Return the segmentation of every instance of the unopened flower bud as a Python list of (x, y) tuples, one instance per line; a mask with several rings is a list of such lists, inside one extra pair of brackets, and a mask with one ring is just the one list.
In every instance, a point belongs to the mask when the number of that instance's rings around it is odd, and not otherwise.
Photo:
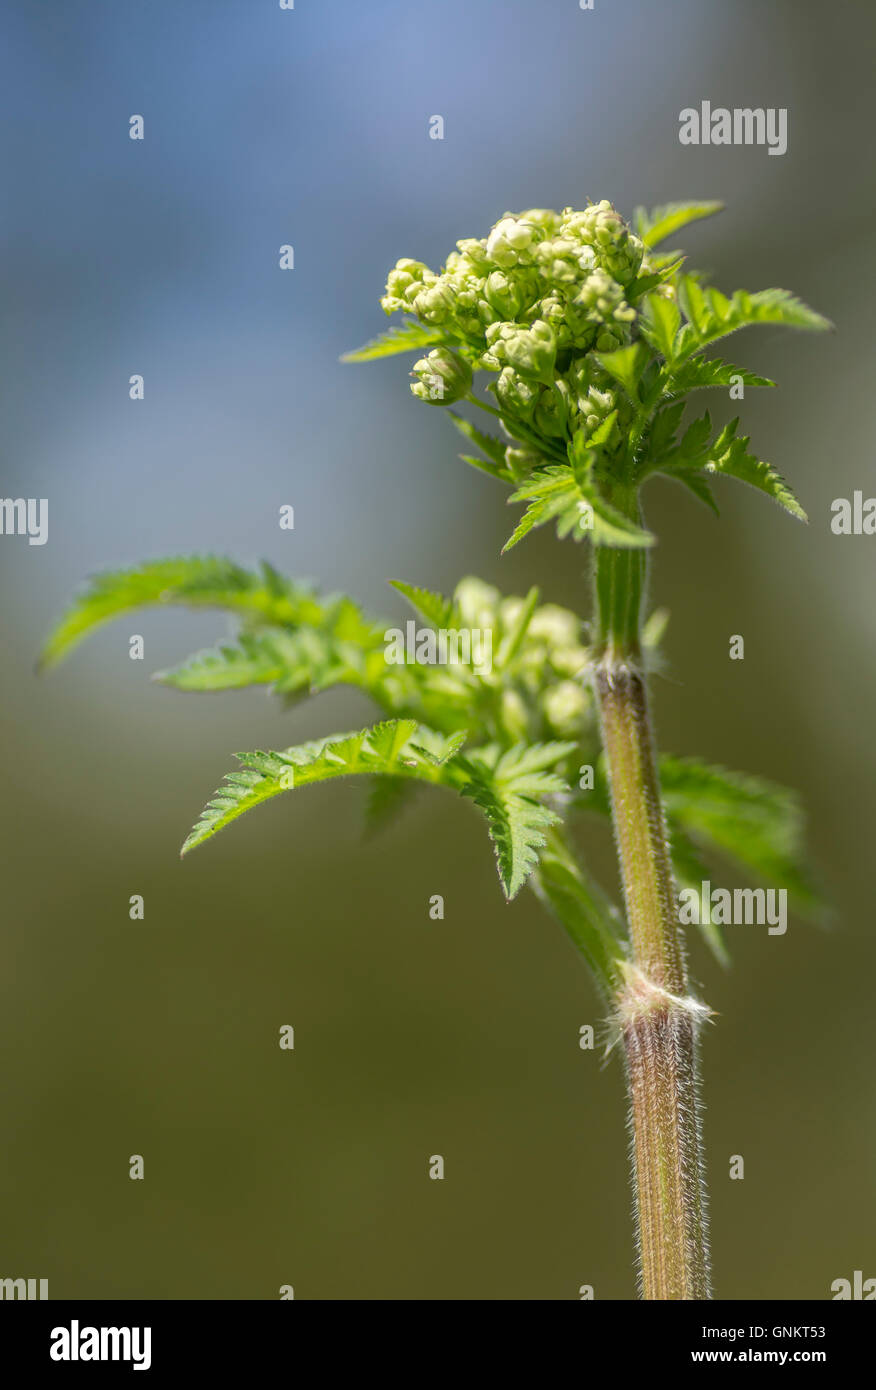
[(493, 359), (497, 366), (509, 365), (525, 376), (546, 382), (551, 380), (557, 349), (556, 337), (550, 326), (542, 320), (537, 320), (529, 327), (513, 323), (503, 323), (492, 325), (487, 332), (487, 339)]
[(515, 416), (525, 420), (531, 418), (539, 393), (538, 386), (520, 376), (511, 367), (505, 367), (501, 371), (495, 383), (490, 384), (501, 409), (511, 416)]
[(470, 392), (472, 384), (472, 370), (468, 363), (456, 353), (446, 348), (435, 348), (425, 357), (415, 363), (411, 373), (419, 379), (411, 387), (412, 393), (421, 400), (437, 405), (448, 405), (460, 400)]
[(410, 311), (412, 294), (417, 292), (422, 285), (425, 277), (436, 278), (424, 263), (404, 258), (399, 260), (388, 276), (385, 295), (381, 300), (381, 304), (387, 314), (400, 310)]
[(434, 283), (426, 283), (413, 297), (411, 301), (412, 307), (417, 316), (431, 324), (438, 326), (443, 325), (452, 315), (455, 305), (455, 296), (449, 281), (444, 276), (435, 278)]
[(521, 253), (525, 251), (533, 240), (534, 228), (523, 221), (507, 215), (495, 225), (487, 239), (486, 252), (489, 259), (501, 268), (508, 268), (517, 264)]

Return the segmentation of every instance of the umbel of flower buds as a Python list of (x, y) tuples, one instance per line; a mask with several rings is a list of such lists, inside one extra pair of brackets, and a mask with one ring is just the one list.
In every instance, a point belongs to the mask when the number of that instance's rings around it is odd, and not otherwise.
[[(418, 260), (402, 259), (389, 274), (382, 306), (388, 314), (400, 311), (414, 316), (440, 339), (440, 345), (415, 364), (413, 394), (431, 404), (452, 404), (471, 392), (472, 370), (484, 370), (497, 376), (491, 387), (511, 437), (531, 450), (541, 438), (558, 440), (582, 428), (589, 434), (618, 404), (610, 382), (592, 354), (611, 352), (633, 341), (637, 318), (632, 287), (638, 276), (648, 271), (643, 244), (607, 201), (579, 210), (552, 211), (539, 208), (503, 216), (484, 239), (462, 238), (439, 274)], [(523, 466), (516, 452), (513, 461), (515, 472)]]

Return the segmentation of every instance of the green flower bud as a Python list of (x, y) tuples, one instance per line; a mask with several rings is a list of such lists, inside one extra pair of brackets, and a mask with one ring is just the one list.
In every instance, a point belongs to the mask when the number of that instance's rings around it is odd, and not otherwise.
[(550, 326), (542, 320), (537, 320), (527, 329), (521, 328), (515, 333), (509, 335), (505, 341), (505, 353), (507, 362), (523, 374), (532, 376), (543, 381), (550, 380), (554, 369), (557, 347), (555, 335)]
[(550, 326), (542, 320), (537, 320), (529, 327), (510, 322), (495, 323), (488, 328), (486, 337), (491, 361), (498, 367), (508, 364), (523, 375), (547, 382), (551, 381), (557, 350), (556, 336)]
[(533, 226), (539, 231), (549, 236), (554, 234), (560, 225), (561, 218), (555, 211), (547, 209), (530, 209), (520, 214), (519, 220)]
[(534, 422), (539, 432), (545, 436), (562, 438), (566, 433), (569, 416), (570, 396), (567, 384), (560, 378), (551, 387), (545, 386), (540, 390), (533, 415)]
[(602, 391), (595, 387), (591, 387), (585, 399), (579, 404), (581, 426), (585, 429), (588, 436), (605, 420), (618, 405), (618, 399), (613, 391)]
[(535, 230), (533, 226), (510, 215), (506, 215), (491, 230), (486, 243), (486, 255), (493, 263), (501, 268), (508, 268), (516, 265), (521, 256), (532, 243)]
[(408, 259), (400, 259), (388, 276), (385, 295), (381, 300), (381, 305), (388, 314), (398, 310), (407, 311), (411, 307), (409, 295), (412, 290), (415, 294), (422, 285), (425, 277), (437, 278), (424, 263)]
[(486, 248), (487, 244), (486, 239), (480, 240), (468, 238), (457, 242), (458, 251), (473, 269), (485, 272), (489, 269), (489, 259)]
[(461, 399), (470, 392), (472, 384), (472, 370), (468, 363), (456, 353), (446, 348), (436, 348), (413, 365), (412, 374), (418, 377), (418, 381), (411, 386), (412, 393), (421, 400), (437, 405), (449, 405)]
[(574, 301), (575, 308), (585, 316), (586, 320), (597, 327), (596, 344), (599, 351), (610, 351), (628, 341), (630, 336), (630, 325), (635, 321), (636, 311), (624, 301), (622, 286), (603, 270), (599, 269), (588, 275)]
[(522, 309), (529, 306), (535, 298), (536, 284), (533, 277), (522, 275), (519, 271), (512, 276), (501, 270), (495, 270), (488, 276), (484, 285), (484, 296), (489, 305), (496, 313), (497, 319), (506, 320), (516, 319)]
[(511, 367), (504, 367), (495, 383), (491, 383), (490, 389), (495, 393), (500, 408), (508, 414), (526, 420), (531, 419), (539, 394), (539, 387), (518, 375)]
[(416, 294), (409, 298), (414, 313), (424, 321), (437, 326), (444, 326), (452, 316), (455, 308), (455, 295), (450, 281), (444, 276), (436, 278), (434, 282), (425, 284)]

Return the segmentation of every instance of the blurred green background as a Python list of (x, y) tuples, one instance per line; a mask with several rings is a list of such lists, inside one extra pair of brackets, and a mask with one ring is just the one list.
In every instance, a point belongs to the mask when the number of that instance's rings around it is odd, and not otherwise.
[[(188, 698), (149, 684), (148, 673), (223, 635), (221, 618), (154, 612), (106, 629), (63, 670), (38, 682), (32, 662), (48, 626), (87, 572), (162, 554), (206, 549), (273, 563), (401, 616), (388, 576), (448, 590), (464, 572), (586, 611), (585, 550), (541, 534), (500, 560), (510, 521), (501, 490), (460, 463), (448, 421), (408, 397), (405, 358), (354, 370), (336, 358), (379, 329), (384, 272), (402, 254), (439, 264), (458, 236), (483, 234), (504, 209), (609, 198), (622, 210), (676, 198), (723, 197), (729, 211), (680, 239), (723, 288), (787, 286), (837, 322), (831, 339), (752, 329), (733, 353), (781, 385), (741, 405), (757, 450), (789, 477), (812, 518), (804, 529), (751, 492), (726, 484), (720, 524), (671, 484), (654, 485), (647, 518), (660, 535), (652, 597), (671, 609), (666, 674), (654, 690), (660, 744), (797, 786), (809, 807), (812, 852), (836, 902), (830, 930), (793, 921), (785, 938), (736, 928), (729, 973), (692, 943), (693, 974), (718, 1016), (703, 1045), (717, 1297), (828, 1298), (834, 1278), (876, 1275), (873, 862), (874, 538), (831, 535), (830, 501), (874, 487), (872, 55), (876, 13), (862, 3), (600, 0), (586, 13), (572, 0), (446, 1), (438, 6), (303, 0), (289, 13), (269, 3), (10, 3), (5, 14), (6, 206), (1, 237), (3, 494), (49, 498), (49, 544), (2, 537), (3, 919), (0, 979), (0, 1276), (47, 1277), (52, 1298), (272, 1298), (289, 1282), (300, 1299), (567, 1299), (588, 1283), (602, 1299), (635, 1294), (621, 1066), (578, 1049), (578, 1027), (602, 1019), (590, 981), (559, 929), (526, 894), (507, 908), (476, 813), (435, 793), (371, 846), (360, 838), (363, 787), (340, 783), (266, 808), (183, 864), (177, 848), (237, 748), (281, 746), (368, 720), (363, 701), (331, 693), (287, 715), (258, 693)], [(680, 147), (678, 110), (707, 98), (715, 105), (788, 107), (789, 150)], [(617, 892), (610, 836), (598, 825), (581, 838), (605, 885)], [(126, 138), (131, 113), (147, 121), (142, 146)], [(129, 402), (128, 377), (145, 374), (146, 400)], [(295, 272), (276, 269), (282, 243), (295, 245)], [(130, 634), (145, 636), (146, 662), (128, 660)], [(432, 1153), (445, 1155), (445, 1182), (426, 1177)], [(295, 1053), (278, 1050), (280, 1025), (295, 1026)], [(275, 524), (281, 504), (295, 505), (294, 533)], [(145, 1156), (145, 1182), (129, 1181), (128, 1157)], [(733, 633), (745, 635), (745, 662), (727, 659)], [(428, 898), (445, 895), (445, 921), (429, 921)], [(133, 893), (145, 895), (145, 922), (127, 918)], [(745, 1156), (745, 1181), (729, 1181), (730, 1155)], [(426, 134), (433, 113), (446, 117), (443, 143)]]

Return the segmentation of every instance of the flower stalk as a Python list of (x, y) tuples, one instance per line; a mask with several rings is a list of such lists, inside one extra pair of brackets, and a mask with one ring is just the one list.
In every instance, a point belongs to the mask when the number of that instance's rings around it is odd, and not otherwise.
[(631, 1130), (642, 1295), (647, 1299), (702, 1299), (710, 1296), (706, 1208), (698, 1082), (697, 1029), (707, 1010), (690, 997), (648, 702), (640, 629), (647, 552), (599, 547), (596, 552), (595, 583), (600, 629), (593, 681), (600, 719), (630, 938), (631, 958), (617, 996), (617, 1013), (623, 1041), (631, 1109)]

